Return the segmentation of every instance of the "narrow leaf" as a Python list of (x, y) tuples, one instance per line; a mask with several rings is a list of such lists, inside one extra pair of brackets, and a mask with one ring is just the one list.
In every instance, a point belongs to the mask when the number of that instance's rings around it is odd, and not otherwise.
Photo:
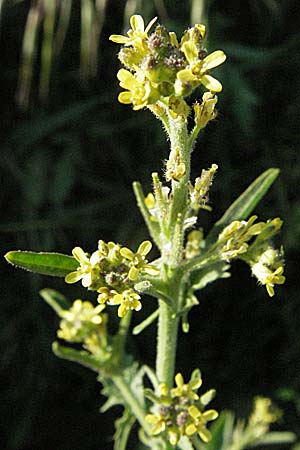
[(232, 204), (226, 211), (222, 217), (218, 220), (207, 238), (207, 242), (212, 243), (223, 228), (234, 220), (244, 220), (248, 217), (259, 202), (264, 196), (279, 174), (279, 169), (271, 168), (264, 172), (256, 179), (249, 186)]
[(103, 365), (96, 358), (85, 351), (79, 351), (72, 348), (60, 345), (56, 340), (52, 345), (52, 349), (54, 353), (57, 357), (71, 361), (76, 362), (98, 373), (103, 367)]
[(40, 274), (60, 277), (64, 277), (69, 273), (76, 270), (79, 264), (73, 257), (58, 253), (43, 253), (45, 252), (38, 253), (27, 251), (10, 251), (5, 256), (6, 260), (13, 265), (26, 270)]
[(250, 447), (252, 447), (279, 444), (289, 444), (295, 442), (296, 438), (295, 434), (291, 432), (270, 432), (258, 439), (252, 443), (249, 444)]
[(66, 297), (54, 289), (46, 288), (39, 292), (41, 297), (52, 307), (55, 312), (59, 315), (62, 310), (66, 310), (70, 308), (70, 304), (66, 298)]
[(133, 335), (137, 335), (139, 334), (146, 328), (154, 322), (157, 318), (159, 314), (159, 310), (157, 309), (143, 321), (132, 329), (134, 330), (132, 331)]

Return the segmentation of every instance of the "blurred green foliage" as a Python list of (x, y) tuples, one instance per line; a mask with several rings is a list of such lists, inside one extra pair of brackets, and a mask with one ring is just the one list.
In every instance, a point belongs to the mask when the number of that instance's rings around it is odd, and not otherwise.
[[(232, 201), (256, 176), (269, 167), (280, 167), (281, 175), (257, 211), (263, 221), (279, 214), (284, 220), (283, 241), (285, 246), (287, 283), (271, 301), (249, 276), (247, 267), (238, 265), (233, 272), (232, 279), (207, 288), (198, 308), (193, 310), (189, 335), (182, 336), (178, 354), (178, 368), (188, 375), (192, 367), (200, 367), (211, 387), (217, 388), (216, 408), (232, 408), (244, 417), (249, 410), (253, 396), (259, 394), (272, 396), (286, 411), (281, 427), (299, 433), (300, 365), (300, 310), (298, 306), (300, 244), (300, 157), (299, 147), (300, 57), (299, 6), (297, 0), (232, 0), (148, 1), (144, 0), (20, 1), (0, 1), (1, 120), (0, 125), (1, 220), (0, 229), (3, 254), (12, 249), (24, 249), (69, 252), (76, 244), (91, 250), (99, 238), (119, 241), (130, 246), (146, 237), (146, 231), (135, 205), (130, 182), (140, 179), (149, 189), (151, 171), (156, 171), (167, 154), (167, 143), (158, 123), (147, 110), (138, 114), (117, 103), (117, 68), (116, 47), (108, 41), (108, 35), (126, 30), (129, 16), (136, 12), (145, 16), (146, 21), (155, 15), (170, 28), (181, 31), (196, 21), (208, 25), (208, 49), (222, 48), (229, 58), (217, 75), (224, 87), (219, 104), (220, 115), (207, 129), (198, 144), (194, 156), (195, 175), (215, 162), (220, 168), (211, 195), (212, 213), (202, 212), (206, 231)], [(27, 274), (7, 266), (3, 259), (1, 265), (1, 294), (0, 337), (2, 448), (9, 450), (104, 450), (112, 448), (113, 419), (109, 414), (100, 416), (97, 412), (101, 402), (93, 374), (82, 368), (58, 360), (51, 354), (50, 347), (55, 335), (57, 320), (38, 296), (38, 291), (45, 286), (59, 289), (71, 298), (78, 296), (78, 287), (66, 287), (63, 282)], [(146, 342), (153, 342), (156, 326), (152, 326), (132, 342), (132, 349), (142, 361), (151, 363), (154, 357), (152, 348), (145, 349)], [(36, 29), (28, 27), (29, 16), (36, 24)], [(142, 316), (148, 312), (146, 304)]]

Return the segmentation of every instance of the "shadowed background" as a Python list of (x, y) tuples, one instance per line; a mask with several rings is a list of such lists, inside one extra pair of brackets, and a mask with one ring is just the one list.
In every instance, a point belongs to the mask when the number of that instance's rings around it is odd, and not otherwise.
[[(1, 0), (0, 30), (1, 98), (0, 144), (1, 204), (0, 232), (3, 254), (13, 249), (70, 253), (76, 244), (91, 252), (96, 248), (98, 239), (113, 240), (135, 248), (140, 241), (148, 237), (131, 190), (132, 180), (142, 180), (146, 192), (151, 186), (150, 173), (159, 169), (167, 156), (168, 146), (160, 124), (148, 111), (134, 112), (130, 107), (118, 104), (117, 57), (118, 46), (107, 40), (110, 34), (123, 33), (128, 27), (130, 14), (141, 13), (147, 22), (155, 15), (169, 28), (179, 33), (197, 21), (208, 26), (208, 51), (223, 49), (228, 56), (227, 62), (215, 72), (225, 87), (219, 97), (219, 117), (208, 126), (200, 138), (193, 156), (194, 177), (215, 162), (220, 167), (210, 194), (211, 213), (203, 211), (200, 219), (206, 232), (241, 191), (264, 170), (270, 167), (279, 167), (282, 173), (256, 211), (262, 220), (278, 216), (286, 221), (281, 235), (285, 248), (287, 282), (284, 287), (278, 287), (276, 297), (269, 299), (264, 288), (258, 287), (244, 263), (233, 263), (231, 280), (220, 281), (201, 292), (200, 305), (190, 313), (190, 335), (180, 335), (177, 366), (188, 377), (193, 367), (201, 367), (205, 388), (215, 387), (218, 394), (213, 406), (219, 409), (234, 409), (243, 417), (249, 412), (254, 394), (269, 395), (286, 411), (281, 426), (300, 434), (300, 310), (299, 306), (300, 200), (299, 195), (300, 161), (298, 145), (300, 88), (300, 57), (299, 8), (297, 0), (255, 0), (241, 1), (106, 0), (45, 0), (27, 1)], [(2, 450), (108, 450), (112, 448), (113, 423), (118, 408), (100, 416), (98, 410), (104, 400), (98, 395), (101, 387), (88, 370), (58, 359), (51, 353), (51, 343), (55, 339), (58, 319), (38, 295), (40, 288), (53, 287), (72, 299), (88, 296), (80, 286), (66, 286), (62, 280), (32, 275), (10, 267), (1, 260), (0, 362), (1, 366), (0, 438)], [(153, 364), (155, 352), (155, 324), (130, 343), (132, 352), (144, 363)], [(136, 324), (147, 315), (147, 298), (141, 312), (133, 317)]]

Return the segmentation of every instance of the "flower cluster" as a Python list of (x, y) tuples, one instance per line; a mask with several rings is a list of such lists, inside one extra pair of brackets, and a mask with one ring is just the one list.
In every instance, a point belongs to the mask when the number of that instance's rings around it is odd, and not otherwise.
[(73, 256), (80, 264), (76, 271), (69, 273), (65, 278), (66, 283), (74, 283), (81, 280), (83, 286), (91, 290), (98, 292), (98, 300), (100, 304), (119, 305), (118, 312), (119, 317), (123, 317), (128, 310), (141, 310), (140, 296), (134, 289), (135, 282), (139, 280), (143, 274), (156, 275), (159, 273), (159, 269), (153, 265), (149, 264), (145, 256), (150, 252), (152, 245), (150, 241), (145, 241), (141, 243), (136, 253), (129, 249), (113, 242), (104, 243), (101, 239), (98, 244), (98, 249), (90, 255), (86, 253), (79, 247), (75, 247), (72, 252)]
[(59, 338), (72, 343), (82, 343), (84, 347), (92, 353), (103, 357), (105, 353), (107, 345), (107, 332), (106, 328), (107, 320), (107, 314), (101, 314), (105, 308), (105, 305), (98, 305), (95, 307), (91, 302), (78, 299), (73, 302), (73, 304), (69, 310), (60, 310), (59, 315), (61, 317), (60, 326), (56, 334)]
[(197, 433), (204, 442), (208, 442), (211, 438), (211, 434), (206, 426), (208, 422), (218, 418), (218, 413), (214, 410), (210, 410), (204, 411), (205, 406), (211, 401), (216, 391), (211, 390), (199, 397), (197, 391), (202, 383), (200, 371), (197, 369), (193, 371), (190, 381), (185, 384), (183, 377), (179, 372), (175, 377), (176, 387), (169, 389), (164, 383), (160, 384), (158, 395), (149, 390), (146, 390), (146, 396), (154, 402), (153, 413), (147, 415), (146, 420), (152, 427), (152, 431), (153, 435), (165, 435), (171, 445), (175, 446), (182, 436), (191, 437)]
[(247, 262), (250, 266), (252, 273), (262, 285), (266, 286), (267, 291), (270, 297), (274, 296), (274, 284), (280, 285), (286, 281), (283, 275), (284, 267), (284, 263), (281, 251), (274, 249), (270, 244), (270, 238), (279, 232), (283, 222), (278, 218), (273, 219), (266, 222), (262, 222), (254, 223), (258, 216), (253, 216), (247, 221), (234, 221), (229, 225), (220, 233), (218, 240), (220, 247), (221, 258), (228, 261), (234, 258), (238, 257)]
[(261, 397), (257, 396), (259, 397), (255, 397), (253, 410), (250, 416), (246, 429), (247, 434), (250, 435), (252, 440), (256, 440), (266, 434), (269, 430), (271, 424), (277, 422), (282, 416), (282, 412), (277, 406), (272, 403), (271, 399), (265, 397)]
[[(205, 25), (198, 24), (185, 31), (180, 41), (174, 32), (168, 32), (162, 25), (157, 25), (154, 32), (149, 34), (150, 30), (156, 19), (151, 20), (146, 29), (143, 18), (139, 15), (133, 15), (130, 20), (131, 29), (127, 32), (128, 36), (116, 35), (109, 36), (111, 41), (123, 45), (118, 57), (126, 69), (120, 69), (117, 75), (121, 86), (125, 91), (119, 94), (119, 102), (126, 104), (132, 104), (135, 111), (149, 106), (158, 116), (166, 110), (175, 118), (179, 116), (186, 118), (189, 112), (189, 108), (184, 98), (190, 95), (195, 89), (201, 85), (207, 90), (213, 93), (222, 91), (222, 84), (210, 75), (210, 71), (224, 62), (226, 58), (225, 54), (220, 50), (207, 54), (204, 45), (205, 32)], [(210, 114), (214, 115), (214, 99), (210, 104)], [(206, 100), (212, 100), (213, 96)], [(201, 116), (200, 110), (197, 114)]]

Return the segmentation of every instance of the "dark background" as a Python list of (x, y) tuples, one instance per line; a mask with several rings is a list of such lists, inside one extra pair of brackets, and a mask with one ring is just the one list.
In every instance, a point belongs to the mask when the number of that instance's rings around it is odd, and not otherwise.
[[(191, 311), (191, 334), (180, 336), (177, 366), (187, 377), (193, 367), (201, 367), (205, 388), (216, 387), (218, 394), (213, 406), (219, 409), (233, 409), (243, 417), (249, 412), (254, 394), (269, 395), (286, 411), (280, 428), (300, 432), (300, 312), (299, 303), (300, 201), (299, 194), (300, 162), (298, 141), (300, 89), (299, 26), (299, 6), (296, 0), (276, 0), (178, 1), (170, 0), (142, 1), (108, 0), (97, 53), (98, 69), (94, 76), (83, 53), (80, 66), (80, 42), (82, 30), (79, 1), (74, 0), (63, 46), (47, 67), (41, 59), (46, 37), (40, 25), (35, 46), (36, 57), (21, 79), (22, 43), (28, 11), (34, 2), (3, 2), (0, 27), (1, 104), (0, 136), (1, 210), (0, 234), (2, 254), (13, 249), (49, 250), (70, 253), (75, 244), (93, 252), (99, 238), (114, 240), (133, 247), (148, 235), (135, 204), (130, 184), (134, 180), (142, 180), (146, 191), (150, 189), (150, 173), (159, 169), (168, 152), (168, 145), (159, 123), (148, 111), (135, 112), (117, 102), (118, 86), (116, 75), (119, 65), (116, 55), (119, 47), (107, 40), (110, 34), (123, 32), (128, 26), (128, 17), (135, 12), (143, 14), (147, 22), (156, 14), (167, 27), (180, 33), (201, 16), (209, 31), (208, 50), (223, 49), (228, 56), (227, 62), (215, 72), (225, 88), (219, 97), (219, 116), (204, 132), (194, 153), (194, 177), (213, 163), (219, 164), (219, 171), (211, 192), (212, 213), (202, 212), (202, 223), (206, 231), (244, 188), (264, 170), (270, 167), (280, 167), (280, 176), (256, 211), (262, 220), (278, 216), (286, 221), (281, 236), (285, 249), (287, 282), (284, 287), (279, 287), (273, 299), (251, 278), (248, 267), (239, 262), (232, 265), (232, 279), (218, 282), (201, 293), (200, 306)], [(55, 338), (58, 320), (37, 294), (42, 287), (56, 288), (72, 299), (87, 293), (78, 286), (66, 286), (62, 280), (36, 276), (11, 268), (2, 259), (1, 268), (0, 362), (1, 366), (0, 438), (2, 450), (104, 450), (112, 448), (113, 421), (118, 409), (99, 416), (98, 410), (104, 399), (98, 395), (101, 387), (88, 370), (58, 359), (51, 353), (51, 343)], [(140, 360), (151, 365), (155, 354), (155, 328), (154, 324), (131, 343), (132, 350)], [(51, 77), (48, 92), (45, 84), (39, 97), (39, 86), (48, 73)], [(135, 320), (139, 321), (150, 311), (144, 301), (144, 308)], [(42, 1), (38, 2), (41, 24), (45, 18)], [(26, 85), (26, 75), (30, 67), (33, 78)]]

